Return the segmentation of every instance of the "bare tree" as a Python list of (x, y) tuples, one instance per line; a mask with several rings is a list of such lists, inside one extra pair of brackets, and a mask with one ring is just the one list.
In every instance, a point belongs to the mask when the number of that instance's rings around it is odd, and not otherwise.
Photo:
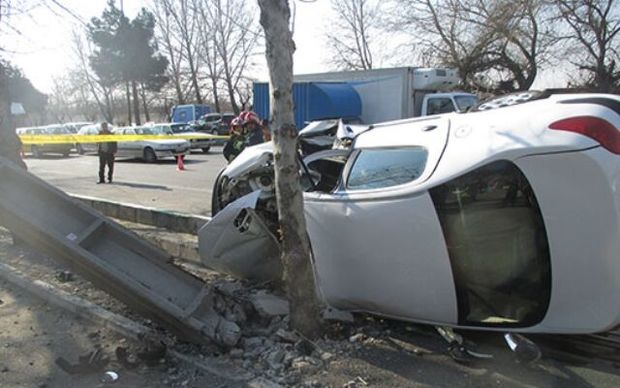
[(601, 92), (619, 91), (620, 71), (617, 64), (620, 60), (620, 39), (618, 35), (620, 31), (620, 9), (619, 2), (615, 0), (556, 0), (560, 17), (567, 25), (570, 33), (563, 37), (569, 44), (568, 56), (572, 59), (569, 61), (585, 73), (585, 79), (581, 82), (587, 86)]
[(299, 167), (297, 163), (297, 131), (294, 122), (292, 91), (293, 75), (293, 54), (295, 47), (289, 27), (290, 11), (288, 0), (257, 0), (261, 11), (260, 21), (265, 33), (266, 55), (270, 76), (273, 101), (272, 112), (274, 128), (274, 152), (277, 204), (282, 235), (282, 258), (284, 270), (284, 278), (291, 307), (291, 326), (310, 338), (316, 337), (320, 331), (319, 311), (305, 220), (303, 209), (303, 198), (300, 186)]
[(373, 33), (378, 35), (378, 29), (380, 10), (379, 3), (371, 0), (332, 0), (331, 5), (335, 15), (330, 22), (331, 26), (327, 35), (328, 43), (333, 54), (332, 63), (341, 69), (360, 70), (373, 69), (373, 57), (370, 46)]
[(218, 53), (217, 40), (217, 36), (215, 26), (216, 22), (213, 18), (213, 13), (209, 9), (209, 1), (201, 0), (193, 0), (193, 6), (195, 10), (195, 14), (199, 16), (201, 21), (198, 25), (199, 35), (199, 43), (202, 48), (204, 57), (207, 76), (211, 85), (213, 98), (216, 111), (221, 112), (221, 106), (219, 88), (219, 83), (222, 77), (221, 59)]
[(166, 9), (162, 1), (154, 1), (153, 6), (151, 9), (155, 17), (157, 32), (157, 37), (160, 44), (165, 52), (170, 64), (168, 72), (169, 77), (173, 84), (176, 93), (176, 97), (179, 104), (184, 104), (186, 97), (185, 87), (183, 87), (182, 60), (182, 47), (176, 43), (174, 36), (175, 32), (172, 25), (174, 22), (171, 15)]
[(245, 0), (204, 0), (203, 6), (206, 11), (204, 20), (210, 20), (214, 33), (214, 41), (215, 49), (221, 61), (221, 72), (228, 94), (234, 113), (239, 113), (239, 106), (237, 102), (236, 93), (242, 82), (244, 74), (251, 66), (251, 57), (256, 51), (260, 34), (250, 7)]
[(171, 19), (174, 23), (174, 27), (178, 33), (174, 35), (178, 38), (178, 43), (181, 48), (180, 52), (188, 67), (190, 81), (194, 92), (197, 103), (203, 104), (203, 98), (199, 81), (199, 71), (202, 54), (197, 44), (198, 38), (198, 26), (200, 19), (196, 13), (191, 0), (155, 0), (155, 4), (158, 4)]
[(547, 62), (552, 48), (556, 42), (550, 32), (555, 27), (549, 8), (549, 2), (542, 0), (523, 0), (513, 1), (503, 0), (492, 2), (481, 0), (396, 0), (392, 10), (393, 28), (408, 28), (427, 64), (448, 66), (457, 68), (466, 87), (498, 93), (529, 89), (533, 83), (541, 66)]

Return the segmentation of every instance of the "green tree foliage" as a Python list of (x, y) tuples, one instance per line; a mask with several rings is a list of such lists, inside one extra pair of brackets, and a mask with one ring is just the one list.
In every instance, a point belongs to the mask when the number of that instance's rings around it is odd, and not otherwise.
[(129, 20), (116, 5), (114, 0), (109, 0), (107, 6), (100, 18), (92, 18), (88, 26), (88, 35), (95, 47), (94, 53), (90, 58), (90, 64), (99, 78), (110, 86), (117, 85), (122, 83), (131, 84), (133, 91), (135, 120), (139, 123), (137, 84), (151, 91), (159, 91), (168, 81), (165, 71), (168, 65), (168, 60), (158, 52), (158, 47), (154, 37), (154, 29), (155, 25), (154, 16), (144, 7), (133, 20)]

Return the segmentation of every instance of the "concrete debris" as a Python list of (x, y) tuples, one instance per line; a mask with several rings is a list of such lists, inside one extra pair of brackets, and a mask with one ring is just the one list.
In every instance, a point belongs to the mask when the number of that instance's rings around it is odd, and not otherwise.
[(280, 316), (289, 314), (289, 304), (288, 300), (266, 292), (267, 291), (260, 291), (250, 296), (250, 300), (256, 310), (261, 316), (266, 317)]
[(301, 338), (296, 334), (294, 333), (281, 328), (275, 332), (275, 336), (281, 340), (285, 342), (294, 343), (298, 342)]
[(354, 343), (361, 342), (365, 341), (368, 337), (363, 333), (358, 333), (349, 337), (349, 342)]
[(343, 383), (343, 388), (355, 388), (364, 387), (368, 386), (368, 383), (361, 377), (359, 376), (354, 379), (344, 384)]

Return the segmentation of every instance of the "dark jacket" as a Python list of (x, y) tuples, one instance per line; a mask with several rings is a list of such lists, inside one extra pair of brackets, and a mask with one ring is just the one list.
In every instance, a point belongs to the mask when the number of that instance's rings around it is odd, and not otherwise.
[[(102, 143), (98, 143), (98, 153), (101, 154), (114, 154), (117, 152), (118, 148), (117, 142), (100, 142)], [(112, 135), (111, 131), (106, 133), (102, 132), (99, 134), (104, 135)]]

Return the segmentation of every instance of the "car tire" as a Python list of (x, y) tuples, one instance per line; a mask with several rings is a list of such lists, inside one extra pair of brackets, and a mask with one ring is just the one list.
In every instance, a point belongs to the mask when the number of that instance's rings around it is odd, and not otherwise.
[(148, 147), (144, 149), (144, 153), (143, 158), (147, 163), (153, 163), (157, 161), (157, 157), (153, 149), (149, 147)]
[(69, 157), (70, 152), (66, 152), (62, 153), (63, 158), (65, 158)]
[(201, 149), (203, 153), (208, 153), (210, 149), (210, 146), (206, 146), (208, 147), (204, 147)]
[(31, 153), (33, 158), (40, 158), (41, 156), (42, 155), (37, 146), (32, 146), (31, 149)]
[(211, 216), (214, 217), (218, 212), (222, 210), (222, 205), (220, 197), (222, 188), (223, 178), (223, 174), (227, 167), (223, 167), (220, 171), (217, 176), (214, 184), (212, 192), (211, 205)]

